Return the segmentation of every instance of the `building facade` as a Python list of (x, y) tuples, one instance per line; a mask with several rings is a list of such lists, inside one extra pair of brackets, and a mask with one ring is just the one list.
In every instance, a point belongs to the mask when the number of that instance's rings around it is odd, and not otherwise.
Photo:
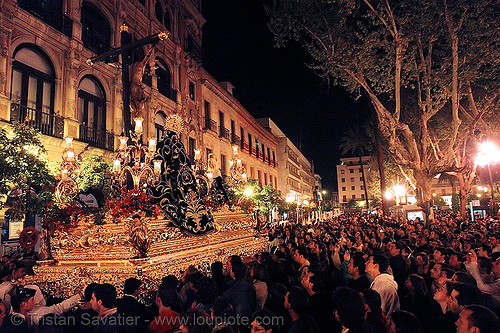
[(361, 166), (358, 157), (348, 157), (340, 159), (340, 163), (337, 167), (338, 195), (339, 204), (341, 208), (347, 208), (350, 201), (353, 200), (365, 200), (365, 194), (363, 180), (363, 174), (361, 168), (363, 168), (364, 174), (367, 180), (367, 185), (369, 180), (369, 165), (370, 156), (362, 156), (362, 164)]
[(124, 131), (122, 71), (119, 57), (109, 57), (106, 62), (91, 63), (89, 59), (121, 46), (125, 35), (130, 37), (130, 43), (161, 32), (168, 32), (168, 38), (159, 41), (152, 50), (150, 44), (134, 48), (130, 55), (135, 60), (144, 60), (142, 83), (145, 97), (143, 116), (144, 137), (161, 137), (167, 116), (174, 114), (182, 116), (186, 125), (181, 137), (189, 156), (193, 158), (195, 149), (200, 149), (205, 160), (211, 152), (217, 160), (223, 174), (227, 174), (234, 144), (242, 149), (240, 155), (247, 169), (248, 178), (257, 179), (262, 186), (268, 184), (278, 189), (277, 139), (257, 122), (232, 95), (232, 85), (227, 82), (219, 83), (202, 68), (202, 27), (205, 21), (201, 14), (201, 0), (164, 1), (160, 0), (3, 0), (0, 9), (0, 125), (26, 121), (40, 131), (50, 159), (60, 162), (60, 154), (65, 145), (63, 137), (73, 137), (75, 151), (103, 155), (109, 162), (114, 157), (119, 137)]
[(315, 184), (314, 167), (301, 152), (285, 135), (271, 119), (267, 118), (261, 118), (257, 121), (271, 133), (276, 137), (277, 143), (278, 181), (278, 189), (281, 193), (283, 199), (289, 202), (295, 202), (301, 205), (308, 205), (313, 202), (316, 196)]

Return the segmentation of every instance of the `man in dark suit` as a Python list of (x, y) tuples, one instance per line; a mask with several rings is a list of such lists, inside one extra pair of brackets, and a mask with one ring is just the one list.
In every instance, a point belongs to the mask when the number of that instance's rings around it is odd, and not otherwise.
[(142, 281), (135, 278), (130, 278), (125, 281), (123, 292), (124, 296), (116, 300), (117, 313), (121, 315), (122, 317), (127, 318), (125, 327), (124, 328), (124, 332), (131, 333), (140, 332), (144, 332), (149, 322), (145, 323), (148, 316), (148, 311), (147, 307), (138, 301), (137, 298)]
[[(247, 270), (245, 264), (241, 262), (234, 262), (232, 265), (230, 274), (233, 280), (229, 282), (229, 289), (222, 294), (222, 298), (227, 300), (232, 305), (235, 310), (236, 314), (242, 317), (250, 318), (252, 314), (256, 309), (257, 304), (256, 299), (256, 293), (253, 284), (245, 280)], [(239, 328), (244, 331), (249, 328), (246, 326)]]

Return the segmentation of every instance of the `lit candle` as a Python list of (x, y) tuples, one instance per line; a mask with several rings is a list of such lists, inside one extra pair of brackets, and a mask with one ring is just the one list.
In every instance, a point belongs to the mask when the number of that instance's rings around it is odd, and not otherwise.
[(237, 145), (233, 145), (233, 148), (232, 146), (234, 154), (237, 154), (238, 152), (238, 146)]
[(229, 160), (230, 167), (231, 166), (235, 163), (234, 162), (233, 160)]
[(246, 173), (243, 173), (241, 176), (243, 180), (246, 180), (247, 176)]
[(116, 159), (115, 159), (113, 163), (113, 173), (117, 174), (121, 172), (121, 164), (120, 160)]
[(73, 150), (68, 150), (66, 154), (67, 156), (67, 160), (70, 161), (74, 161), (75, 154)]
[(194, 150), (195, 156), (194, 154), (194, 158), (197, 162), (201, 157), (201, 151), (197, 149)]
[(120, 140), (120, 145), (119, 150), (126, 150), (127, 148), (127, 144), (128, 138), (124, 136), (122, 136), (118, 139)]
[(143, 119), (141, 118), (136, 118), (134, 119), (135, 123), (135, 131), (136, 135), (141, 135), (143, 130), (142, 123), (143, 123)]
[(207, 172), (206, 174), (210, 181), (211, 181), (213, 177), (213, 173), (211, 172)]
[(61, 178), (64, 180), (68, 178), (68, 171), (67, 169), (63, 169), (62, 171), (61, 169)]
[(238, 158), (237, 161), (237, 165), (240, 166), (241, 164), (241, 159)]
[(152, 154), (153, 153), (156, 151), (156, 146), (157, 140), (153, 138), (150, 138), (148, 139), (149, 143), (149, 150)]
[(67, 137), (65, 138), (66, 144), (66, 148), (73, 148), (72, 144), (73, 138), (71, 137)]
[(155, 175), (159, 175), (161, 172), (161, 167), (162, 161), (160, 160), (155, 160), (153, 161), (154, 165), (154, 173)]

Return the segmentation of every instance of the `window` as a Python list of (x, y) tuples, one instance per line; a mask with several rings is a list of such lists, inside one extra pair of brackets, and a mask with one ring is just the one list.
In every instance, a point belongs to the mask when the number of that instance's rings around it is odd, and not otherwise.
[(195, 84), (193, 82), (189, 81), (189, 96), (191, 100), (195, 100)]
[(188, 156), (193, 159), (194, 159), (194, 151), (196, 148), (196, 142), (195, 138), (193, 138), (189, 137), (188, 142)]
[(72, 36), (72, 20), (67, 16), (63, 14), (63, 0), (18, 0), (17, 3), (19, 7), (31, 13), (38, 18), (42, 20), (49, 25), (61, 32), (70, 37)]
[(344, 187), (346, 186), (342, 187), (342, 191), (346, 191), (346, 187)]
[(363, 177), (360, 177), (360, 181), (363, 181)]
[(359, 169), (359, 173), (362, 173), (362, 169), (360, 167)]
[(354, 173), (354, 169), (350, 168), (352, 169), (349, 169), (350, 174), (351, 173)]
[(244, 139), (244, 131), (243, 127), (240, 127), (240, 140), (241, 138), (240, 145), (240, 149), (243, 150), (245, 146)]
[[(31, 125), (45, 134), (58, 136), (54, 131), (54, 108), (55, 78), (53, 65), (47, 56), (39, 49), (33, 45), (25, 44), (21, 44), (14, 53), (12, 73), (11, 95), (11, 99), (14, 103), (19, 105), (19, 112), (15, 115), (11, 112), (11, 119), (22, 123), (27, 117)], [(62, 131), (59, 136), (62, 137)]]
[(347, 198), (346, 195), (343, 195), (343, 202), (347, 202)]
[(250, 134), (248, 134), (248, 150), (251, 155), (252, 153), (252, 135)]
[(268, 163), (269, 164), (271, 164), (270, 149), (271, 148), (267, 148)]
[(444, 189), (441, 190), (442, 194), (441, 192), (442, 195), (446, 195), (446, 190)]
[(351, 190), (355, 191), (353, 190), (355, 190), (355, 186), (351, 186)]
[(221, 158), (220, 167), (221, 173), (223, 176), (227, 174), (226, 165), (226, 156), (225, 154), (221, 154)]
[(258, 175), (258, 180), (259, 186), (263, 187), (262, 186), (261, 171), (262, 170), (259, 170), (257, 171)]
[(264, 185), (267, 185), (268, 184), (268, 180), (267, 173), (264, 173)]
[(208, 160), (209, 155), (212, 154), (212, 149), (206, 148), (206, 160)]
[(219, 137), (229, 138), (228, 137), (228, 135), (226, 135), (226, 128), (224, 127), (225, 125), (224, 113), (221, 111), (219, 111)]
[(156, 66), (157, 68), (155, 72), (157, 77), (157, 86), (159, 93), (165, 96), (174, 101), (176, 100), (176, 91), (171, 88), (171, 74), (170, 69), (166, 63), (160, 58), (156, 58)]
[(345, 178), (341, 178), (341, 182), (344, 183), (345, 183)]
[(272, 154), (273, 158), (273, 164), (276, 168), (276, 164), (275, 153), (273, 150)]
[(351, 177), (350, 180), (352, 182), (354, 182), (354, 177)]
[(363, 199), (365, 199), (365, 195), (363, 194), (361, 194), (361, 199), (365, 200)]
[(166, 123), (166, 114), (161, 111), (160, 111), (156, 113), (155, 118), (155, 123), (156, 137), (159, 142), (162, 138), (164, 134), (164, 127)]
[(356, 195), (352, 195), (352, 199), (356, 199)]
[(106, 18), (98, 9), (91, 5), (84, 2), (81, 9), (82, 39), (84, 47), (85, 47), (97, 54), (102, 54), (110, 49), (111, 31), (111, 27)]
[(345, 174), (345, 170), (342, 169), (341, 172), (341, 174)]
[(171, 31), (171, 20), (170, 13), (167, 8), (162, 4), (165, 2), (157, 0), (155, 6), (155, 14), (156, 18), (167, 30)]
[(255, 149), (256, 157), (259, 158), (259, 140), (257, 139), (255, 139)]
[(210, 102), (206, 101), (204, 101), (204, 117), (205, 119), (204, 124), (205, 124), (204, 128), (207, 129), (211, 129), (211, 117)]
[(80, 128), (80, 140), (89, 143), (94, 146), (101, 148), (106, 148), (106, 117), (105, 98), (104, 91), (99, 81), (95, 78), (91, 76), (86, 76), (80, 81), (78, 93), (78, 105), (79, 119), (81, 123)]

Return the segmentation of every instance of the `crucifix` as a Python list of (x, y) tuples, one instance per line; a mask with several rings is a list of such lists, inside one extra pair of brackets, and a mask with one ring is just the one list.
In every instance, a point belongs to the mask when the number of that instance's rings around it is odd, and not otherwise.
[[(110, 63), (116, 61), (117, 57), (121, 54), (122, 86), (122, 92), (123, 108), (122, 113), (125, 136), (129, 133), (132, 128), (131, 124), (131, 112), (136, 117), (140, 117), (146, 99), (141, 82), (147, 61), (155, 45), (161, 40), (168, 38), (169, 32), (160, 32), (132, 42), (132, 35), (129, 33), (126, 25), (122, 25), (121, 30), (121, 46), (110, 50), (100, 55), (98, 55), (87, 60), (87, 63), (91, 65), (98, 62)], [(149, 43), (151, 47), (147, 52), (142, 60), (138, 61), (134, 59), (134, 51)]]

